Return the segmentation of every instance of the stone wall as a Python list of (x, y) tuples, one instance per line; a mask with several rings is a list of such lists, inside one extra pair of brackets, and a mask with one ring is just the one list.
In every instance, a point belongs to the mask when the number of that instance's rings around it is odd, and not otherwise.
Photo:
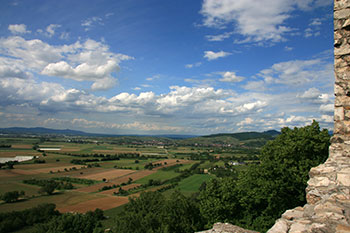
[[(325, 163), (311, 169), (309, 174), (310, 176), (306, 190), (307, 205), (286, 211), (282, 216), (267, 233), (343, 233), (350, 232), (350, 0), (334, 0), (334, 59), (335, 81), (334, 91), (335, 95), (334, 124), (334, 135), (331, 140), (331, 145), (329, 149), (329, 157)], [(251, 232), (229, 224), (219, 224), (214, 225), (213, 229), (203, 232), (212, 233), (228, 233)]]

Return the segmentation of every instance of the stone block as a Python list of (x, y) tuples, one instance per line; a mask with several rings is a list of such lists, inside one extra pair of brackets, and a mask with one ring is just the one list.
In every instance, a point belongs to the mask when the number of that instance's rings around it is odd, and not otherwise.
[(347, 95), (344, 93), (346, 93), (343, 87), (338, 83), (336, 83), (334, 87), (334, 92), (335, 96), (342, 96)]
[(343, 135), (350, 136), (350, 121), (345, 121), (345, 120), (343, 121), (335, 121), (334, 128), (334, 134), (339, 134)]
[(327, 226), (326, 224), (318, 223), (313, 223), (310, 228), (310, 232), (330, 232), (330, 230)]
[(342, 25), (342, 29), (343, 28), (350, 26), (350, 19), (348, 19), (344, 21)]
[(334, 120), (336, 121), (340, 121), (344, 120), (344, 108), (342, 107), (335, 107), (334, 112)]
[(327, 202), (325, 203), (317, 204), (314, 209), (314, 212), (315, 210), (316, 214), (322, 212), (336, 213), (340, 215), (343, 215), (343, 209), (335, 204), (335, 202)]
[(270, 230), (267, 231), (267, 233), (287, 233), (289, 229), (289, 227), (287, 221), (286, 221), (282, 219), (278, 219)]
[(335, 100), (335, 107), (341, 107), (348, 104), (349, 102), (350, 104), (350, 98), (346, 96), (337, 96), (337, 98)]
[(336, 229), (336, 233), (349, 233), (350, 231), (350, 226), (348, 225), (338, 224), (340, 225), (337, 225)]
[(304, 214), (302, 207), (298, 208), (297, 206), (297, 208), (290, 210), (288, 210), (283, 214), (282, 215), (283, 218), (288, 220), (299, 219), (303, 217), (303, 212)]
[(314, 190), (311, 191), (306, 194), (306, 199), (308, 204), (312, 204), (312, 205), (317, 203), (318, 202), (323, 198), (321, 196), (318, 192), (317, 194), (313, 192)]
[(307, 225), (309, 224), (304, 224), (297, 222), (295, 223), (293, 223), (290, 227), (290, 231), (289, 229), (288, 233), (307, 233)]
[(318, 187), (323, 186), (329, 186), (331, 182), (330, 181), (328, 177), (316, 177), (312, 178), (306, 183), (310, 186)]
[[(349, 55), (350, 53), (350, 46), (349, 44), (345, 44), (344, 42), (338, 47), (337, 45), (334, 49), (334, 55), (338, 55), (342, 56), (345, 55)], [(338, 41), (337, 43), (339, 43)], [(350, 12), (350, 9), (349, 10)]]
[(350, 120), (350, 109), (349, 108), (345, 108), (344, 111), (344, 120)]
[[(336, 80), (339, 82), (349, 82), (350, 78), (350, 71), (345, 71), (347, 72), (339, 72), (335, 73)], [(345, 88), (344, 91), (346, 91)]]
[(348, 186), (350, 187), (350, 173), (338, 173), (337, 176), (337, 183), (341, 185)]
[(334, 10), (340, 10), (346, 8), (350, 8), (350, 2), (348, 1), (334, 1)]

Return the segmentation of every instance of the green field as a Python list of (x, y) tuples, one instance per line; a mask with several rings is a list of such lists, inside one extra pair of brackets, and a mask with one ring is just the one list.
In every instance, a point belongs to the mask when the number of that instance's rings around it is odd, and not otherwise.
[(183, 193), (186, 195), (189, 195), (195, 192), (199, 191), (199, 189), (203, 182), (209, 181), (210, 180), (214, 178), (216, 176), (205, 174), (195, 174), (191, 176), (187, 178), (186, 178), (180, 182), (177, 188), (178, 189)]
[(147, 184), (150, 179), (163, 181), (176, 177), (180, 175), (180, 173), (177, 173), (173, 171), (164, 171), (158, 170), (157, 172), (150, 175), (146, 177), (140, 179), (135, 182), (135, 183), (142, 184)]

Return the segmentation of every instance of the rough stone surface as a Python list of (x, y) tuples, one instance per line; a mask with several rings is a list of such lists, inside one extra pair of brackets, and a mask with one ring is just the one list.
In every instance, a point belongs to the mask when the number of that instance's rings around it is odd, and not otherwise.
[(233, 224), (223, 223), (215, 223), (212, 229), (204, 231), (198, 232), (199, 233), (257, 233), (259, 232), (244, 229), (237, 226), (231, 225)]
[[(325, 163), (311, 169), (309, 173), (310, 177), (306, 191), (307, 204), (303, 207), (298, 207), (292, 210), (287, 210), (282, 216), (267, 233), (350, 233), (350, 0), (334, 0), (334, 58), (335, 80), (334, 90), (335, 98), (334, 125), (334, 132), (329, 150), (329, 157)], [(210, 230), (203, 232), (207, 233), (252, 232), (229, 224), (223, 224), (220, 223)]]

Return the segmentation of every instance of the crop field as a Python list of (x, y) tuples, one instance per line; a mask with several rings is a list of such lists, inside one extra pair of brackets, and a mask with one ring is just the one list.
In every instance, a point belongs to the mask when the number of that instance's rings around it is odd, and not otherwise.
[(101, 171), (96, 173), (79, 175), (78, 178), (88, 179), (97, 180), (101, 180), (103, 179), (110, 180), (125, 176), (126, 175), (134, 172), (133, 170), (121, 169), (101, 169)]
[[(186, 159), (175, 159), (166, 149), (155, 146), (133, 146), (89, 143), (80, 144), (60, 141), (56, 142), (42, 142), (38, 139), (33, 138), (0, 138), (0, 142), (4, 145), (10, 144), (11, 148), (0, 148), (0, 158), (12, 158), (16, 156), (37, 156), (32, 160), (14, 164), (13, 170), (3, 165), (0, 170), (0, 195), (12, 191), (24, 191), (25, 195), (16, 202), (12, 203), (6, 203), (0, 200), (0, 213), (15, 210), (21, 210), (35, 206), (41, 203), (55, 203), (58, 210), (62, 212), (84, 212), (98, 208), (105, 210), (116, 208), (127, 203), (129, 197), (137, 197), (141, 192), (158, 190), (167, 186), (166, 184), (146, 186), (151, 180), (164, 181), (180, 176), (182, 171), (189, 168), (196, 162)], [(40, 191), (42, 186), (22, 182), (25, 180), (50, 180), (52, 179), (66, 179), (72, 181), (73, 189), (56, 189), (51, 196)], [(193, 192), (199, 188), (200, 184), (195, 183), (205, 181), (207, 176), (199, 176), (195, 175), (187, 178), (179, 183), (179, 188), (185, 192)], [(146, 156), (142, 158), (121, 158), (117, 160), (100, 160), (104, 154), (114, 155), (131, 153)], [(35, 144), (39, 148), (61, 148), (57, 151), (38, 151), (33, 148)], [(125, 196), (115, 195), (121, 187), (124, 191), (135, 190)], [(183, 147), (176, 151), (182, 153), (193, 152), (190, 148)], [(180, 171), (176, 172), (170, 166), (178, 165)], [(83, 161), (82, 164), (72, 164), (73, 160)], [(155, 165), (150, 169), (144, 167), (150, 164)], [(88, 180), (91, 185), (83, 183)], [(170, 167), (168, 171), (162, 169)], [(165, 192), (172, 192), (171, 188)]]
[(173, 178), (180, 175), (179, 173), (176, 173), (172, 171), (161, 171), (161, 170), (157, 172), (136, 181), (136, 182), (140, 184), (144, 184), (148, 183), (148, 181), (152, 179), (153, 180), (158, 180), (162, 181)]
[(84, 213), (90, 210), (94, 210), (98, 208), (104, 210), (105, 210), (117, 207), (127, 203), (128, 201), (128, 197), (127, 197), (105, 196), (107, 197), (99, 197), (86, 201), (81, 202), (76, 204), (70, 205), (65, 206), (57, 208), (60, 212), (77, 212)]
[(188, 195), (198, 191), (202, 183), (210, 180), (214, 178), (214, 176), (206, 174), (196, 174), (187, 178), (186, 178), (179, 183), (178, 189), (183, 193), (186, 195)]

